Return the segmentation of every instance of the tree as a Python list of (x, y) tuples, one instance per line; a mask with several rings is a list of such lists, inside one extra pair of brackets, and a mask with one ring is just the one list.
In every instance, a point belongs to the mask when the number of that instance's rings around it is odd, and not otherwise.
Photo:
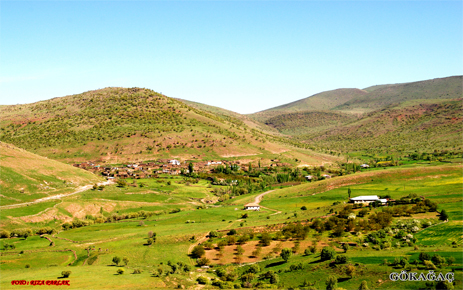
[(348, 197), (350, 200), (351, 196), (351, 190), (352, 189), (348, 188)]
[(239, 256), (243, 255), (244, 251), (244, 250), (239, 244), (236, 249), (237, 253), (238, 257)]
[(322, 261), (330, 260), (334, 258), (336, 255), (335, 250), (332, 248), (327, 246), (322, 249), (321, 254), (320, 256)]
[(199, 283), (197, 284), (201, 284), (206, 285), (208, 281), (208, 279), (206, 277), (200, 276), (195, 280)]
[(261, 270), (260, 266), (257, 264), (253, 264), (248, 268), (247, 272), (249, 273), (253, 273), (255, 274), (260, 272)]
[(199, 245), (198, 245), (194, 247), (191, 253), (191, 256), (194, 258), (201, 258), (204, 254), (205, 256), (205, 251), (203, 246)]
[(256, 249), (252, 252), (252, 256), (257, 258), (258, 257), (260, 256), (261, 252), (261, 247), (256, 247)]
[(280, 257), (286, 262), (288, 261), (292, 254), (292, 253), (291, 249), (286, 248), (282, 250), (280, 254)]
[(129, 262), (129, 259), (126, 257), (125, 258), (124, 256), (123, 261), (126, 266)]
[(449, 217), (446, 211), (444, 209), (440, 212), (440, 216), (439, 219), (445, 221), (446, 219), (447, 221)]
[(369, 290), (367, 283), (364, 279), (361, 283), (359, 288), (357, 289), (360, 290)]
[(189, 174), (191, 175), (194, 171), (194, 167), (191, 161), (188, 166)]
[(210, 260), (205, 257), (202, 258), (198, 259), (197, 258), (197, 262), (198, 266), (204, 266), (209, 264), (210, 262)]
[(260, 238), (260, 242), (265, 246), (269, 246), (271, 242), (271, 236), (267, 233), (262, 233), (261, 237)]
[(117, 265), (119, 265), (120, 261), (121, 263), (121, 258), (117, 256), (115, 256), (114, 258), (113, 256), (112, 262), (116, 264)]
[(326, 285), (326, 290), (335, 290), (337, 287), (337, 278), (333, 276), (329, 276), (326, 281), (325, 283)]
[(345, 269), (346, 274), (351, 278), (354, 276), (356, 269), (354, 265), (347, 265)]
[(349, 247), (348, 243), (344, 243), (342, 246), (342, 249), (344, 250), (344, 254), (345, 253), (348, 251)]
[(68, 278), (72, 272), (70, 271), (62, 271), (61, 274), (63, 278)]
[(117, 183), (117, 187), (123, 187), (127, 186), (127, 182), (123, 180), (118, 180)]
[(419, 255), (419, 260), (423, 263), (425, 263), (423, 262), (427, 260), (429, 261), (431, 260), (431, 256), (428, 253), (422, 252)]
[(335, 259), (335, 263), (338, 264), (343, 264), (347, 263), (348, 258), (346, 257), (348, 256), (342, 255), (337, 255)]

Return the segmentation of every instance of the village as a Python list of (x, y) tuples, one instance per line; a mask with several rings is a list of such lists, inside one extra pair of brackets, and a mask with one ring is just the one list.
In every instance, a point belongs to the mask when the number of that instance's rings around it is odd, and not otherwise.
[[(136, 178), (134, 179), (151, 178), (158, 174), (180, 175), (181, 174), (189, 173), (189, 164), (192, 163), (195, 173), (213, 173), (215, 167), (220, 166), (232, 168), (232, 167), (245, 172), (249, 171), (249, 164), (244, 164), (240, 161), (229, 161), (225, 160), (217, 161), (195, 161), (189, 160), (181, 161), (174, 159), (158, 159), (160, 160), (138, 163), (131, 163), (120, 166), (113, 166), (103, 165), (90, 161), (73, 164), (73, 166), (84, 169), (98, 175), (101, 175), (108, 179), (115, 179)], [(279, 162), (279, 160), (271, 160), (272, 162), (268, 167), (286, 167), (291, 166), (290, 164)]]

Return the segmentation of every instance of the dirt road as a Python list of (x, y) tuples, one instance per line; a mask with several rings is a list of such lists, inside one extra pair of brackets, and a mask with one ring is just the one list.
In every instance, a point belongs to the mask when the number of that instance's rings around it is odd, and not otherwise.
[(267, 191), (255, 197), (255, 199), (254, 203), (259, 204), (261, 201), (263, 197), (264, 196), (269, 193), (274, 191), (276, 190), (271, 190)]
[[(46, 197), (35, 200), (36, 201), (22, 203), (11, 205), (0, 206), (0, 209), (8, 209), (22, 207), (30, 205), (48, 201), (58, 199), (62, 199), (60, 198), (71, 196), (84, 191), (91, 189), (93, 187), (93, 183), (92, 185), (89, 185), (78, 187), (74, 192), (66, 194), (60, 194)], [(99, 185), (108, 185), (114, 183), (113, 181), (110, 180), (96, 184)]]

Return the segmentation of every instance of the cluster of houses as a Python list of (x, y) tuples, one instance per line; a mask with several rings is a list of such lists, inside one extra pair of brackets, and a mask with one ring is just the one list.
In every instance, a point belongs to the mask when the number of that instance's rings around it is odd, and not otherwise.
[[(156, 174), (162, 174), (179, 175), (182, 171), (188, 173), (189, 171), (188, 166), (191, 161), (181, 161), (174, 159), (161, 159), (154, 162), (136, 163), (127, 164), (122, 166), (106, 166), (97, 164), (91, 161), (75, 164), (73, 166), (87, 170), (97, 174), (101, 174), (109, 179), (118, 178), (149, 178)], [(201, 161), (193, 163), (195, 172), (212, 173), (215, 167), (219, 165), (226, 166), (238, 165), (242, 170), (247, 171), (249, 166), (245, 165), (241, 165), (239, 161)]]

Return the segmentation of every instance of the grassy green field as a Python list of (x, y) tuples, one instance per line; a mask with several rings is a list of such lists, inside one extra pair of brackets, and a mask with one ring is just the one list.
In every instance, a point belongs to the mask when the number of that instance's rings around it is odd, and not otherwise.
[[(45, 235), (55, 243), (52, 247), (48, 240), (35, 235), (24, 238), (0, 239), (0, 249), (13, 244), (15, 248), (1, 250), (1, 289), (12, 289), (11, 280), (57, 280), (63, 270), (71, 271), (69, 289), (130, 289), (177, 288), (179, 284), (188, 289), (197, 289), (196, 277), (217, 278), (216, 272), (196, 267), (196, 260), (188, 255), (196, 244), (206, 242), (205, 235), (214, 230), (224, 235), (232, 229), (245, 233), (255, 232), (256, 236), (251, 240), (257, 243), (259, 232), (266, 231), (272, 232), (285, 224), (327, 215), (331, 211), (340, 211), (348, 199), (348, 187), (353, 195), (388, 195), (395, 200), (413, 193), (437, 202), (438, 211), (445, 209), (449, 216), (449, 222), (439, 223), (437, 213), (416, 214), (409, 217), (394, 217), (394, 224), (413, 220), (432, 221), (434, 225), (417, 232), (415, 245), (406, 244), (381, 250), (373, 245), (367, 247), (361, 246), (367, 233), (347, 233), (339, 238), (331, 237), (329, 230), (321, 234), (310, 230), (299, 251), (285, 263), (277, 254), (257, 259), (261, 274), (271, 270), (278, 274), (279, 284), (264, 284), (282, 288), (298, 288), (307, 282), (317, 289), (324, 289), (327, 276), (335, 276), (341, 289), (357, 289), (364, 279), (370, 289), (416, 289), (424, 286), (424, 282), (391, 282), (388, 277), (391, 272), (400, 272), (402, 268), (383, 264), (386, 259), (391, 264), (396, 258), (407, 257), (410, 262), (416, 260), (420, 252), (437, 253), (447, 259), (452, 256), (455, 260), (451, 266), (446, 265), (437, 270), (444, 272), (456, 269), (455, 290), (462, 286), (461, 269), (463, 262), (460, 249), (462, 244), (462, 226), (461, 165), (436, 165), (438, 166), (400, 167), (368, 171), (312, 183), (308, 182), (283, 188), (276, 187), (263, 198), (261, 211), (242, 211), (243, 205), (254, 200), (259, 193), (244, 195), (214, 204), (203, 204), (201, 200), (214, 198), (212, 191), (215, 187), (203, 180), (196, 184), (185, 185), (180, 178), (137, 180), (137, 184), (144, 183), (143, 187), (128, 187), (106, 186), (102, 191), (90, 190), (59, 200), (1, 211), (1, 219), (7, 229), (28, 228), (35, 230), (47, 226), (58, 229), (57, 233)], [(150, 217), (138, 217), (62, 230), (60, 226), (65, 221), (52, 216), (66, 216), (69, 222), (91, 215), (102, 218), (142, 211), (154, 212)], [(346, 265), (334, 265), (327, 261), (320, 261), (320, 249), (327, 245), (337, 248), (338, 256), (342, 254), (340, 242), (357, 242), (344, 254), (349, 258)], [(239, 279), (249, 266), (233, 264), (222, 265), (213, 260), (214, 269), (222, 268), (235, 271), (238, 275), (228, 286), (242, 284)], [(170, 267), (168, 263), (188, 265), (190, 270), (166, 274)], [(315, 254), (303, 255), (305, 248), (314, 241), (319, 241)], [(128, 263), (117, 266), (112, 262), (114, 256), (128, 258)], [(347, 264), (355, 267), (355, 274), (351, 277), (344, 272)], [(156, 240), (152, 245), (148, 245), (149, 232), (156, 233)], [(411, 271), (425, 272), (423, 265), (411, 265)], [(294, 245), (294, 239), (273, 242)], [(236, 245), (233, 251), (225, 255), (230, 258), (236, 255)], [(217, 289), (211, 282), (202, 288)], [(213, 239), (213, 243), (223, 241), (226, 237)], [(115, 271), (124, 267), (125, 273), (121, 275)], [(140, 269), (142, 274), (132, 274), (135, 269)], [(159, 278), (157, 270), (161, 268), (164, 272)], [(27, 286), (14, 286), (14, 289), (23, 289)], [(33, 217), (37, 218), (36, 223), (28, 220)], [(255, 276), (251, 283), (260, 282)], [(371, 213), (381, 212), (380, 207)], [(247, 218), (241, 217), (245, 213), (249, 214)], [(308, 210), (300, 210), (305, 205)], [(207, 251), (219, 252), (215, 249)]]

